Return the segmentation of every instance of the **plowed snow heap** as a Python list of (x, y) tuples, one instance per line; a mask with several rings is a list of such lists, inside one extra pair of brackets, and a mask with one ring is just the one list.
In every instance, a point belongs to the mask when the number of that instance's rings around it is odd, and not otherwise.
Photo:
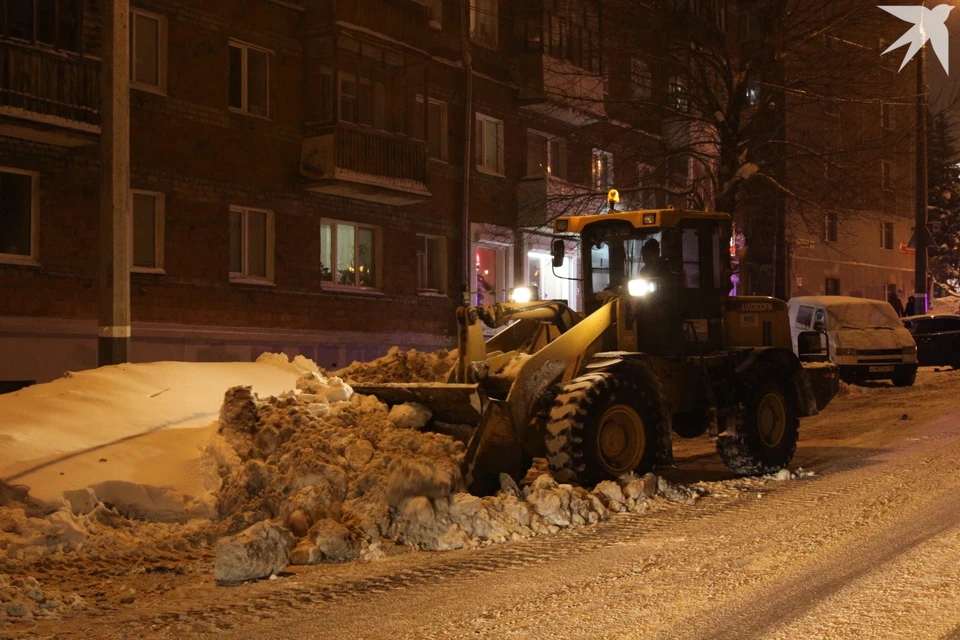
[[(509, 477), (502, 475), (502, 492), (482, 499), (462, 492), (460, 469), (465, 445), (449, 436), (423, 430), (431, 418), (430, 410), (414, 403), (389, 408), (374, 397), (357, 394), (339, 377), (328, 377), (310, 371), (298, 377), (296, 390), (260, 401), (248, 386), (228, 389), (220, 416), (220, 433), (231, 446), (209, 449), (220, 452), (218, 462), (223, 483), (218, 494), (218, 509), (222, 518), (245, 513), (247, 522), (262, 522), (236, 538), (224, 540), (218, 549), (217, 579), (225, 582), (261, 576), (285, 567), (284, 551), (296, 565), (379, 556), (382, 538), (424, 549), (454, 549), (525, 537), (606, 519), (611, 512), (646, 509), (646, 499), (657, 492), (657, 478), (626, 476), (619, 482), (603, 482), (591, 492), (568, 485), (559, 485), (548, 475), (542, 475), (521, 491)], [(392, 352), (380, 361), (397, 381), (409, 381), (410, 363), (417, 379), (438, 379), (449, 355)], [(391, 380), (372, 363), (352, 366), (338, 373), (356, 380)], [(263, 560), (267, 546), (276, 550), (273, 557)]]

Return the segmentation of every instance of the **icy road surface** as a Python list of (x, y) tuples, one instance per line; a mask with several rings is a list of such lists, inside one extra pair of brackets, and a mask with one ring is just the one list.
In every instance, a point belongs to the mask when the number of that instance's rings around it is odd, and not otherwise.
[(923, 370), (914, 389), (856, 388), (837, 399), (822, 415), (804, 422), (794, 465), (817, 471), (815, 477), (754, 487), (729, 478), (706, 438), (677, 443), (678, 468), (665, 474), (674, 481), (725, 480), (722, 491), (693, 505), (674, 505), (642, 515), (619, 516), (594, 526), (474, 551), (402, 554), (374, 563), (297, 568), (281, 579), (217, 589), (208, 574), (142, 576), (136, 604), (57, 622), (47, 620), (31, 630), (34, 637), (297, 639), (547, 638), (911, 638), (960, 638), (960, 373)]

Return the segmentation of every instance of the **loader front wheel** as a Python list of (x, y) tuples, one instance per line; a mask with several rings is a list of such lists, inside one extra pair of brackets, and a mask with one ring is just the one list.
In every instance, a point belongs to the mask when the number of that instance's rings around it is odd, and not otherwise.
[(717, 449), (727, 468), (739, 475), (756, 475), (774, 473), (786, 467), (792, 459), (796, 449), (799, 432), (799, 416), (789, 380), (777, 371), (766, 371), (762, 374), (749, 376), (741, 392), (740, 407), (735, 434), (721, 434), (717, 440)]
[(564, 385), (551, 410), (546, 436), (547, 459), (554, 477), (561, 482), (589, 485), (633, 471), (643, 474), (653, 467), (663, 413), (658, 388), (650, 384), (644, 384), (632, 377), (605, 373), (586, 374)]

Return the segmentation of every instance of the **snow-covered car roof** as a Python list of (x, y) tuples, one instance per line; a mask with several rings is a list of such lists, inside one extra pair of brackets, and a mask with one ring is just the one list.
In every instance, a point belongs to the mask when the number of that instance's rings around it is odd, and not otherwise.
[(820, 306), (841, 305), (874, 305), (878, 303), (885, 303), (885, 301), (879, 300), (846, 296), (840, 296), (824, 295), (822, 296), (803, 296), (790, 298), (789, 303)]
[(838, 328), (868, 329), (873, 328), (891, 328), (902, 327), (901, 319), (889, 304), (879, 300), (841, 296), (807, 296), (790, 299), (790, 303), (823, 307), (833, 327)]
[(930, 313), (926, 314), (916, 315), (902, 318), (903, 321), (914, 321), (922, 319), (926, 319), (947, 318), (955, 319), (959, 316), (950, 314), (936, 313)]

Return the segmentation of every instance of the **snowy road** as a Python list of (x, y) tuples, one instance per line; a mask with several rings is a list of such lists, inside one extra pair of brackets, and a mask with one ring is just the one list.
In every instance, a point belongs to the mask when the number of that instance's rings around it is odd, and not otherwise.
[(923, 371), (915, 389), (857, 389), (836, 401), (824, 414), (803, 424), (795, 465), (816, 470), (816, 477), (752, 487), (730, 480), (705, 438), (677, 443), (678, 468), (667, 474), (676, 481), (723, 480), (723, 490), (693, 506), (670, 505), (651, 513), (618, 517), (598, 525), (476, 551), (404, 554), (375, 563), (305, 568), (292, 577), (227, 589), (189, 581), (169, 592), (138, 599), (137, 608), (74, 621), (59, 637), (135, 637), (300, 638), (737, 638), (960, 638), (960, 402), (960, 372)]

